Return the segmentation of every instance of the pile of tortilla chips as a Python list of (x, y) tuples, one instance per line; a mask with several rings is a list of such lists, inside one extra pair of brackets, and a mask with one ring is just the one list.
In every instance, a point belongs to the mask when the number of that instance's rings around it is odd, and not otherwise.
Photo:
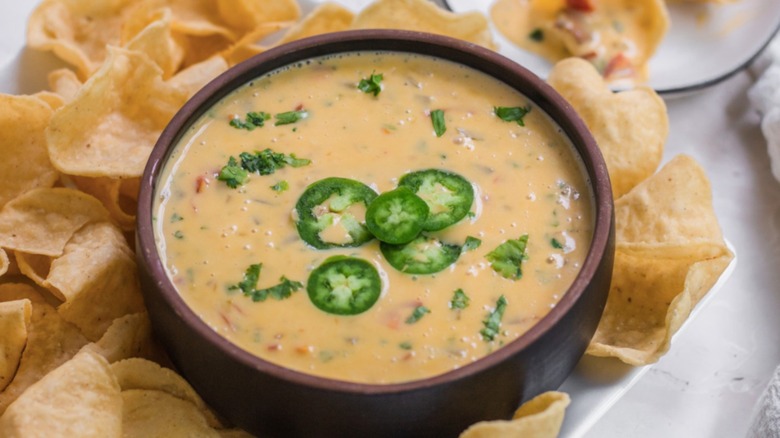
[[(156, 139), (179, 107), (197, 90), (232, 65), (277, 44), (317, 34), (355, 28), (399, 28), (437, 32), (495, 49), (485, 17), (477, 14), (451, 14), (423, 0), (378, 0), (356, 15), (342, 6), (326, 2), (304, 17), (294, 0), (43, 0), (28, 22), (28, 46), (52, 52), (73, 67), (50, 72), (50, 89), (30, 96), (0, 95), (0, 151), (0, 385), (0, 436), (133, 436), (245, 436), (245, 432), (227, 428), (182, 378), (174, 372), (153, 339), (140, 290), (132, 240), (139, 178)], [(668, 349), (670, 337), (730, 260), (712, 210), (707, 178), (689, 157), (674, 160), (656, 174), (668, 128), (663, 102), (647, 89), (613, 95), (584, 66), (564, 62), (550, 80), (586, 120), (604, 150), (617, 198), (618, 254), (613, 286), (604, 318), (589, 351), (597, 355), (613, 355), (633, 364), (652, 362)], [(479, 423), (463, 433), (467, 437), (507, 435), (557, 436), (569, 398), (563, 393), (546, 393), (521, 406), (512, 421)]]

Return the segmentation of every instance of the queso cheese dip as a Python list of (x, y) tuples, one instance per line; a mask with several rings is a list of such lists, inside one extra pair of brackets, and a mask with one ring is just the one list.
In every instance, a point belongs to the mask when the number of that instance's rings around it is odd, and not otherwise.
[[(229, 94), (198, 119), (180, 140), (166, 164), (157, 191), (154, 220), (159, 249), (170, 278), (187, 304), (215, 331), (247, 351), (276, 364), (313, 375), (364, 383), (396, 383), (434, 376), (471, 363), (519, 337), (555, 306), (576, 276), (588, 250), (593, 226), (593, 200), (581, 161), (568, 140), (546, 114), (518, 92), (478, 71), (444, 60), (418, 55), (388, 52), (360, 52), (313, 59), (259, 77)], [(437, 231), (422, 231), (419, 235), (430, 241), (406, 262), (413, 264), (425, 258), (428, 250), (447, 247), (456, 259), (432, 273), (411, 273), (392, 266), (386, 245), (371, 237), (358, 245), (347, 232), (366, 218), (369, 202), (337, 207), (340, 198), (334, 194), (310, 210), (324, 226), (316, 237), (335, 244), (321, 250), (301, 238), (299, 201), (311, 194), (306, 188), (348, 179), (348, 184), (366, 186), (371, 197), (396, 190), (398, 185), (429, 169), (435, 175), (455, 174), (474, 195), (462, 219)], [(309, 281), (334, 254), (358, 260), (378, 275), (377, 300), (353, 315), (326, 311), (312, 299)], [(414, 196), (407, 189), (395, 191), (406, 197), (448, 199), (456, 196), (439, 182), (430, 184), (431, 193)], [(366, 282), (340, 273), (326, 278), (335, 285), (334, 296)], [(253, 171), (250, 158), (275, 153), (280, 165), (270, 171)], [(432, 205), (429, 218), (442, 207)], [(518, 252), (517, 241), (528, 243)]]

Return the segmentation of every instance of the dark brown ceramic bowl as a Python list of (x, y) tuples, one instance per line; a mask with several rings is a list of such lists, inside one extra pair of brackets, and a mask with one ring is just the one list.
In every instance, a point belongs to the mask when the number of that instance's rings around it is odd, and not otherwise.
[[(544, 391), (556, 389), (566, 379), (585, 350), (604, 308), (612, 270), (614, 249), (613, 202), (606, 166), (591, 135), (570, 106), (549, 86), (523, 67), (493, 52), (463, 41), (421, 33), (385, 30), (366, 30), (324, 35), (294, 42), (265, 52), (227, 71), (194, 96), (176, 115), (160, 137), (152, 153), (141, 182), (137, 224), (137, 252), (144, 294), (154, 330), (176, 366), (212, 408), (236, 425), (260, 436), (454, 437), (470, 425), (481, 420), (508, 419), (519, 404)], [(152, 224), (152, 203), (161, 168), (180, 137), (197, 118), (229, 92), (266, 72), (317, 56), (352, 51), (396, 51), (430, 55), (467, 65), (494, 77), (526, 95), (553, 118), (573, 142), (584, 162), (595, 198), (595, 228), (590, 250), (578, 276), (555, 308), (527, 333), (489, 356), (461, 368), (435, 377), (406, 383), (382, 385), (348, 383), (304, 374), (269, 363), (235, 346), (213, 331), (186, 305), (167, 276), (156, 247)]]

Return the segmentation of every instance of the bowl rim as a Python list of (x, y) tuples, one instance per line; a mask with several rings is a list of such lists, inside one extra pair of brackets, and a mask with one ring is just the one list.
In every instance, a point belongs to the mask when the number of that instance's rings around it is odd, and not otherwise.
[[(580, 298), (596, 275), (602, 258), (607, 257), (614, 219), (614, 205), (609, 177), (603, 157), (589, 130), (570, 104), (542, 79), (520, 65), (498, 53), (472, 43), (444, 36), (414, 31), (378, 29), (344, 31), (314, 36), (277, 46), (232, 67), (211, 81), (186, 102), (164, 129), (152, 151), (140, 181), (136, 227), (138, 263), (144, 263), (158, 290), (144, 293), (158, 293), (184, 322), (204, 340), (240, 364), (288, 382), (320, 390), (359, 394), (394, 394), (421, 390), (466, 378), (496, 366), (535, 343), (562, 319)], [(498, 70), (526, 83), (536, 94), (535, 98), (518, 90), (547, 113), (571, 141), (582, 160), (594, 199), (594, 227), (590, 248), (574, 281), (555, 306), (526, 332), (497, 350), (469, 364), (431, 377), (398, 383), (378, 384), (351, 382), (313, 375), (281, 366), (254, 355), (223, 337), (205, 323), (184, 301), (170, 280), (158, 252), (152, 218), (156, 183), (168, 157), (181, 136), (208, 108), (241, 85), (279, 67), (263, 68), (267, 64), (277, 65), (274, 61), (321, 50), (319, 55), (304, 56), (280, 65), (286, 65), (320, 56), (360, 51), (405, 52), (442, 58), (471, 67), (495, 78), (487, 69)], [(452, 60), (453, 53), (472, 58), (473, 64)], [(370, 46), (366, 49), (339, 50), (340, 45)], [(567, 124), (550, 114), (550, 108), (560, 111)]]

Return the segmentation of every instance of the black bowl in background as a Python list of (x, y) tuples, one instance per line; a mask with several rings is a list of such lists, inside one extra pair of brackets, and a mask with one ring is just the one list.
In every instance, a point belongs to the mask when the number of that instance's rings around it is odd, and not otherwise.
[[(210, 406), (232, 423), (260, 436), (454, 437), (470, 425), (481, 420), (508, 419), (519, 404), (544, 391), (556, 389), (567, 378), (586, 349), (601, 316), (609, 289), (614, 253), (614, 224), (613, 203), (606, 165), (590, 133), (569, 104), (549, 86), (527, 69), (496, 53), (467, 42), (424, 33), (392, 30), (361, 30), (322, 35), (279, 46), (235, 66), (204, 87), (175, 116), (157, 141), (141, 181), (137, 220), (137, 255), (144, 295), (155, 332), (178, 369)], [(590, 250), (575, 281), (553, 310), (522, 336), (488, 356), (462, 368), (434, 377), (405, 383), (381, 385), (351, 383), (307, 375), (267, 362), (237, 347), (208, 327), (185, 303), (169, 279), (157, 251), (152, 223), (152, 207), (159, 175), (171, 151), (187, 128), (215, 103), (241, 85), (272, 70), (313, 57), (353, 51), (398, 51), (434, 56), (463, 64), (485, 73), (520, 91), (551, 116), (571, 139), (585, 164), (595, 201), (595, 224)]]

